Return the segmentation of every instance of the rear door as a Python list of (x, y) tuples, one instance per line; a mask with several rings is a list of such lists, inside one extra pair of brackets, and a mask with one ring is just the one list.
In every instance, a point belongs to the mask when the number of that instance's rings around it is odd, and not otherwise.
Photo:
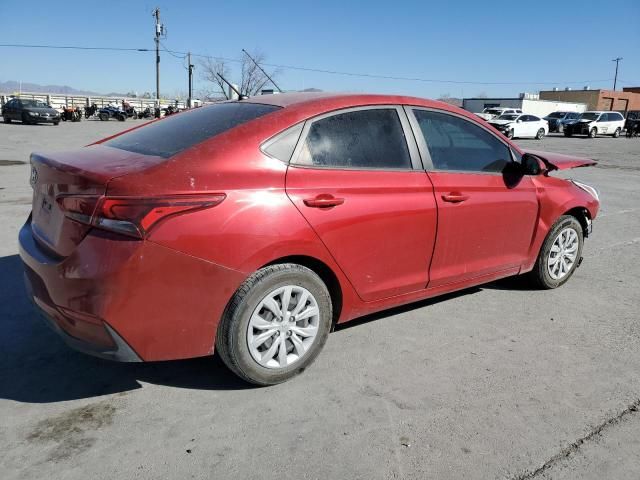
[(420, 164), (416, 144), (403, 109), (396, 106), (377, 106), (342, 110), (319, 116), (306, 123), (287, 172), (286, 183), (287, 194), (318, 235), (363, 300), (371, 301), (427, 288), (428, 271), (435, 240), (437, 215), (432, 184)]
[(430, 272), (430, 287), (459, 282), (491, 273), (511, 271), (515, 273), (526, 259), (538, 214), (538, 202), (535, 187), (529, 177), (513, 175), (511, 148), (494, 134), (477, 123), (457, 115), (434, 110), (412, 108), (409, 117), (416, 133), (421, 155), (433, 183), (438, 209), (438, 232)]

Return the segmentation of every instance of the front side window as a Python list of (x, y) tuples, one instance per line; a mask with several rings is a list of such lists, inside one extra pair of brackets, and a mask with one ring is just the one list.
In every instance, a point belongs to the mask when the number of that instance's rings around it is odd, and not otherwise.
[(467, 171), (476, 172), (502, 172), (504, 168), (511, 160), (509, 148), (489, 132), (467, 120), (453, 115), (423, 110), (413, 110), (429, 150), (434, 169), (439, 170)]
[(337, 114), (314, 121), (311, 125), (296, 163), (301, 165), (342, 168), (405, 169), (411, 169), (411, 160), (400, 119), (396, 108), (380, 108), (354, 111)]

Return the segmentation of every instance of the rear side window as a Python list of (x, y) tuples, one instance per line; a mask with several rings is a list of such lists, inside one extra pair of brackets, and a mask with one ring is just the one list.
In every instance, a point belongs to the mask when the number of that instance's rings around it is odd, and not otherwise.
[(234, 102), (203, 107), (175, 115), (141, 128), (114, 138), (104, 143), (103, 145), (146, 155), (153, 155), (168, 158), (182, 151), (230, 129), (279, 109), (280, 107), (269, 105)]
[(353, 111), (337, 114), (317, 120), (312, 123), (296, 163), (303, 165), (342, 168), (405, 169), (412, 169), (410, 156), (397, 110), (393, 108), (384, 108)]
[(433, 165), (436, 170), (470, 171), (477, 172), (502, 172), (504, 168), (511, 160), (509, 148), (489, 132), (467, 120), (448, 114), (422, 110), (413, 110), (429, 150)]

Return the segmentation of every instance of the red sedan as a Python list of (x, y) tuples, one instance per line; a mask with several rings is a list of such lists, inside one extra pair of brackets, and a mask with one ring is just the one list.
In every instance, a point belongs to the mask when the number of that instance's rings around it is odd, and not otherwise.
[(541, 152), (525, 152), (473, 115), (444, 103), (399, 96), (316, 94), (282, 94), (222, 103), (185, 112), (139, 127), (75, 151), (32, 155), (33, 212), (19, 234), (20, 252), (31, 297), (50, 325), (73, 347), (98, 356), (124, 361), (153, 361), (211, 355), (216, 349), (229, 368), (247, 381), (263, 385), (281, 382), (303, 371), (317, 356), (334, 324), (378, 311), (525, 272), (541, 288), (555, 288), (566, 282), (580, 264), (583, 242), (599, 209), (598, 191), (588, 185), (549, 176), (552, 170), (595, 164), (591, 160)]

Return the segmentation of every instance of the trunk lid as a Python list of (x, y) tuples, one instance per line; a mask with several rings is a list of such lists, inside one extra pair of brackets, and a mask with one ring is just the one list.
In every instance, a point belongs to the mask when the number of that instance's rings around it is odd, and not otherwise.
[(530, 150), (523, 151), (540, 159), (545, 163), (549, 171), (556, 170), (562, 170), (588, 166), (592, 166), (598, 164), (595, 160), (574, 156), (542, 151)]
[(32, 153), (31, 158), (31, 171), (30, 182), (34, 191), (33, 196), (31, 228), (38, 243), (52, 254), (61, 257), (65, 257), (71, 254), (76, 245), (86, 236), (91, 227), (73, 220), (66, 215), (60, 203), (60, 199), (69, 196), (78, 196), (78, 198), (97, 199), (105, 194), (109, 181), (116, 177), (138, 172), (167, 160), (163, 158), (143, 155), (99, 145), (95, 145), (76, 150), (51, 153)]

